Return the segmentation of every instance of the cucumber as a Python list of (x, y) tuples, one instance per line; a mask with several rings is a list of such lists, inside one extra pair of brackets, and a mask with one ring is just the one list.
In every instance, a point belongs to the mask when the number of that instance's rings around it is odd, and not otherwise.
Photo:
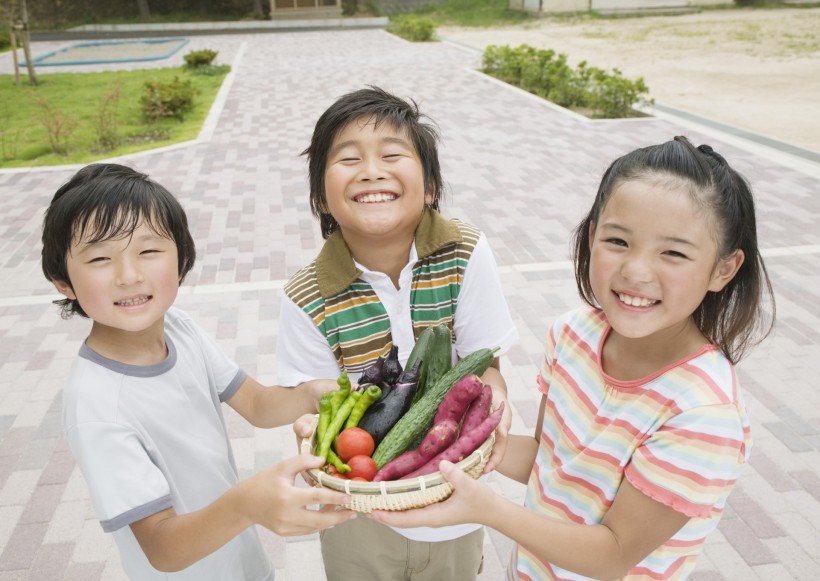
[(416, 440), (420, 433), (426, 433), (436, 413), (441, 402), (451, 387), (462, 378), (470, 374), (481, 376), (487, 369), (493, 361), (495, 352), (499, 348), (491, 349), (484, 348), (472, 353), (459, 361), (436, 382), (428, 386), (426, 393), (404, 414), (385, 436), (374, 452), (372, 457), (379, 469), (408, 449), (411, 443)]
[(428, 353), (426, 362), (428, 366), (427, 379), (428, 385), (432, 385), (447, 373), (453, 367), (452, 358), (452, 333), (447, 325), (441, 324), (434, 327), (434, 336)]
[(429, 335), (425, 337), (425, 342), (423, 346), (421, 373), (418, 388), (414, 397), (413, 403), (417, 402), (425, 392), (428, 386), (433, 384), (452, 367), (452, 335), (447, 325), (441, 324), (425, 328), (423, 334), (429, 331)]
[(417, 359), (422, 359), (422, 369), (423, 369), (427, 351), (434, 335), (434, 326), (431, 325), (424, 328), (417, 339), (405, 364), (405, 368), (411, 368)]

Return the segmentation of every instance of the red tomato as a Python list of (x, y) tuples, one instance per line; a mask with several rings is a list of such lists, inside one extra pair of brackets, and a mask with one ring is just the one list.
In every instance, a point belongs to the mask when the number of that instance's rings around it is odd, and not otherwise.
[(362, 478), (367, 481), (371, 481), (377, 472), (376, 462), (370, 456), (364, 455), (356, 455), (349, 459), (347, 462), (351, 469), (348, 475), (351, 479)]
[(375, 444), (372, 436), (366, 430), (356, 427), (350, 427), (341, 431), (336, 441), (336, 451), (340, 458), (346, 463), (354, 456), (359, 455), (371, 456), (374, 451)]

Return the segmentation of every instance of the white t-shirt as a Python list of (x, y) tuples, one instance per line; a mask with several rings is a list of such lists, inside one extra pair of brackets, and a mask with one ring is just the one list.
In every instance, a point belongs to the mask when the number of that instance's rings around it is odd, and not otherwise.
[(161, 363), (149, 366), (134, 366), (107, 359), (83, 344), (63, 392), (63, 425), (65, 437), (89, 487), (92, 504), (104, 530), (114, 535), (126, 573), (134, 580), (232, 580), (265, 581), (274, 579), (273, 569), (254, 527), (248, 528), (224, 546), (179, 573), (161, 573), (151, 566), (128, 525), (172, 506), (179, 515), (199, 510), (214, 501), (239, 481), (221, 407), (239, 388), (246, 376), (184, 312), (171, 307), (164, 318), (168, 357)]
[[(482, 348), (500, 347), (497, 356), (504, 354), (518, 339), (518, 333), (510, 315), (500, 282), (497, 266), (488, 242), (483, 232), (475, 246), (465, 270), (454, 319), (454, 352), (457, 357), (463, 357)], [(279, 333), (276, 352), (278, 381), (279, 385), (294, 386), (311, 379), (336, 377), (339, 373), (338, 365), (325, 337), (307, 314), (283, 293), (279, 324)], [(359, 263), (354, 263), (361, 272), (360, 278), (371, 285), (389, 316), (393, 343), (399, 347), (399, 360), (404, 366), (415, 343), (410, 310), (410, 292), (413, 268), (419, 257), (414, 244), (410, 253), (408, 264), (401, 270), (398, 290), (386, 274), (369, 270)], [(428, 542), (454, 539), (478, 529), (479, 525), (460, 525), (437, 528), (394, 529), (409, 539)], [(351, 381), (355, 384), (360, 374), (350, 374)]]

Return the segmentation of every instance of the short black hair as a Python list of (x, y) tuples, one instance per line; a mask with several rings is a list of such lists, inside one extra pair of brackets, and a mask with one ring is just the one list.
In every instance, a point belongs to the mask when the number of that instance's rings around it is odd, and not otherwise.
[[(128, 237), (143, 222), (154, 232), (175, 242), (178, 253), (178, 275), (181, 282), (194, 265), (196, 257), (195, 245), (189, 230), (186, 213), (176, 198), (165, 188), (142, 173), (123, 165), (108, 163), (86, 165), (56, 191), (45, 213), (42, 238), (42, 271), (49, 281), (61, 281), (71, 286), (66, 259), (75, 240), (86, 237), (92, 242)], [(54, 302), (62, 308), (62, 316), (67, 319), (75, 313), (87, 317), (78, 301), (66, 298)]]
[(432, 199), (429, 207), (438, 210), (443, 187), (438, 151), (439, 134), (431, 119), (421, 113), (415, 101), (407, 101), (376, 86), (370, 86), (341, 96), (321, 115), (315, 126), (310, 145), (301, 153), (308, 157), (310, 190), (310, 204), (312, 213), (319, 219), (322, 236), (326, 239), (338, 228), (338, 223), (327, 210), (325, 181), (328, 153), (336, 136), (352, 122), (360, 118), (372, 119), (377, 126), (385, 122), (397, 129), (406, 131), (420, 159), (423, 171), (425, 191)]

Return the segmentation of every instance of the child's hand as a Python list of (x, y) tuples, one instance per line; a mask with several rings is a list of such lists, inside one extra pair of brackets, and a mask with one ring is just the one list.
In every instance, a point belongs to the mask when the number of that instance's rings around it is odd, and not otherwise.
[(340, 388), (336, 380), (322, 379), (320, 380), (313, 380), (304, 382), (303, 386), (307, 390), (310, 397), (317, 412), (319, 408), (319, 402), (323, 393), (330, 391), (335, 391)]
[[(490, 457), (487, 462), (481, 474), (487, 474), (493, 471), (503, 458), (506, 451), (508, 436), (512, 420), (512, 414), (509, 402), (506, 397), (501, 401), (505, 402), (501, 420), (498, 425), (495, 432), (495, 440)], [(494, 401), (492, 405), (493, 409), (497, 409), (499, 402)]]
[[(337, 506), (350, 501), (348, 495), (325, 488), (308, 488), (295, 486), (295, 479), (298, 474), (311, 468), (319, 468), (325, 463), (321, 457), (304, 454), (299, 454), (263, 471), (251, 478), (240, 483), (237, 488), (242, 494), (240, 509), (248, 518), (282, 536), (307, 535), (337, 525), (355, 517), (357, 513)], [(307, 508), (312, 505), (322, 505), (317, 509)]]
[(311, 438), (317, 426), (317, 416), (314, 414), (305, 414), (295, 420), (292, 427), (297, 440), (297, 450), (301, 451), (302, 440)]
[(481, 523), (479, 519), (482, 512), (480, 507), (485, 503), (490, 502), (495, 495), (488, 487), (469, 476), (450, 462), (442, 461), (440, 465), (441, 472), (454, 488), (452, 495), (446, 500), (423, 508), (400, 511), (389, 511), (375, 510), (367, 516), (381, 523), (393, 527), (406, 528), (424, 526), (436, 527), (466, 523)]

